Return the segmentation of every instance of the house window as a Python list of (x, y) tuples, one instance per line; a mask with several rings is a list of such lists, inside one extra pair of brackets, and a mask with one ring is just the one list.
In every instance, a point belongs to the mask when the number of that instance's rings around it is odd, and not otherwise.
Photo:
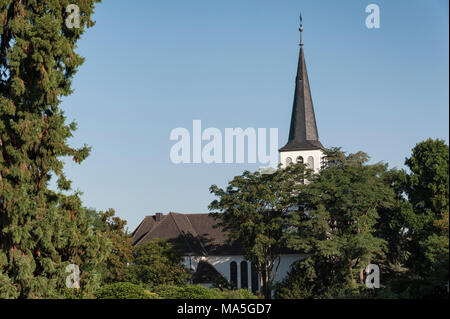
[(230, 263), (230, 281), (231, 289), (237, 289), (237, 263), (234, 261)]
[(241, 288), (244, 289), (248, 289), (248, 266), (246, 261), (242, 261), (240, 266), (241, 270)]
[(255, 263), (251, 263), (251, 285), (252, 291), (253, 293), (257, 293), (259, 289), (258, 274), (256, 267), (254, 264)]
[(288, 166), (292, 164), (292, 158), (288, 157), (287, 156), (286, 162), (286, 166)]
[(309, 156), (308, 159), (308, 165), (310, 169), (314, 170), (314, 158), (311, 156)]

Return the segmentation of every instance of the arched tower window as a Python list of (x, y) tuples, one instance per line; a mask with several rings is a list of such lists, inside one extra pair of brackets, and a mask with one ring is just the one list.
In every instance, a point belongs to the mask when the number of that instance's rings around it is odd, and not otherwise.
[[(297, 159), (297, 163), (300, 164), (304, 164), (304, 158), (302, 156), (298, 156)], [(304, 183), (305, 182), (303, 178), (302, 177), (300, 181), (303, 185)]]
[(246, 261), (242, 261), (240, 266), (241, 270), (241, 288), (244, 289), (248, 289), (248, 265)]
[(237, 289), (237, 263), (234, 261), (233, 260), (230, 264), (230, 281), (231, 289)]
[(286, 162), (286, 166), (288, 166), (292, 164), (292, 158), (291, 157), (287, 157)]
[(314, 170), (314, 158), (311, 156), (309, 156), (308, 159), (308, 167), (313, 170)]

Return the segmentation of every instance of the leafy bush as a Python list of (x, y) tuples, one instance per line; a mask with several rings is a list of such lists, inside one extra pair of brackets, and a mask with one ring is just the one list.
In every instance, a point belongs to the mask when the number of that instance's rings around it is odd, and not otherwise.
[(127, 282), (121, 282), (117, 283), (106, 285), (102, 287), (96, 291), (95, 296), (99, 299), (159, 299), (158, 295), (145, 290), (143, 287)]
[(161, 286), (153, 287), (152, 291), (164, 299), (256, 299), (258, 298), (249, 291), (244, 289), (229, 291), (221, 291), (215, 288), (213, 289), (209, 289), (203, 286), (199, 285), (188, 285), (184, 287), (163, 285), (165, 286)]
[(213, 289), (208, 289), (203, 286), (199, 285), (189, 285), (184, 287), (163, 285), (164, 286), (159, 286), (152, 289), (152, 293), (153, 292), (160, 296), (164, 299), (217, 299), (217, 292)]
[[(64, 300), (65, 299), (91, 299), (95, 298), (94, 296), (87, 294), (82, 290), (81, 289), (71, 288), (73, 289), (66, 288), (66, 289), (62, 291)], [(61, 296), (55, 296), (57, 295), (50, 297), (52, 298), (58, 298)]]
[(176, 246), (164, 240), (153, 240), (142, 244), (135, 248), (133, 261), (129, 267), (128, 281), (137, 284), (142, 284), (149, 287), (165, 285), (184, 286), (187, 282), (191, 275), (187, 269), (182, 264), (182, 258)]
[(219, 299), (258, 299), (258, 297), (248, 290), (246, 289), (238, 289), (240, 290), (223, 291), (220, 296)]
[(153, 292), (151, 292), (147, 290), (145, 290), (145, 293), (148, 298), (145, 299), (163, 299), (160, 296)]

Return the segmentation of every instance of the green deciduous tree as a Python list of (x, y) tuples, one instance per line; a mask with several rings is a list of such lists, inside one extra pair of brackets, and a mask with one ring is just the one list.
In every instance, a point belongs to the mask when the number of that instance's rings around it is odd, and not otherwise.
[(411, 157), (407, 158), (405, 163), (411, 171), (408, 176), (407, 193), (416, 213), (424, 215), (431, 215), (433, 219), (440, 219), (449, 209), (449, 146), (442, 140), (435, 140), (429, 139), (419, 143), (413, 148)]
[(378, 258), (376, 261), (380, 266), (384, 283), (393, 280), (397, 277), (403, 277), (407, 271), (406, 263), (410, 255), (409, 249), (411, 238), (409, 225), (413, 224), (416, 218), (411, 205), (406, 196), (404, 186), (406, 185), (407, 175), (403, 169), (392, 169), (385, 172), (382, 177), (383, 181), (394, 191), (394, 196), (392, 204), (387, 207), (382, 207), (378, 210), (379, 218), (377, 222), (375, 235), (386, 240), (387, 244), (386, 254), (382, 258)]
[(153, 240), (141, 244), (135, 248), (133, 261), (129, 268), (129, 280), (134, 283), (139, 284), (143, 284), (148, 287), (153, 287), (163, 285), (177, 285), (182, 286), (186, 285), (191, 276), (187, 269), (181, 264), (182, 258), (176, 246), (164, 240)]
[(411, 254), (408, 264), (411, 269), (422, 278), (429, 288), (427, 292), (423, 290), (422, 294), (433, 294), (432, 290), (449, 282), (449, 244), (448, 225), (449, 203), (449, 146), (442, 140), (429, 139), (419, 143), (413, 148), (411, 156), (406, 159), (405, 163), (411, 171), (408, 175), (405, 189), (414, 210), (415, 216), (414, 222), (409, 225), (411, 240), (410, 250)]
[(358, 283), (364, 283), (364, 270), (367, 265), (384, 254), (387, 242), (382, 238), (375, 236), (379, 210), (391, 207), (394, 202), (394, 191), (382, 180), (387, 168), (384, 164), (367, 164), (369, 157), (363, 152), (347, 155), (336, 148), (328, 151), (326, 155), (328, 165), (300, 192), (297, 202), (305, 208), (298, 214), (292, 214), (289, 223), (292, 227), (290, 233), (289, 246), (307, 252), (310, 260), (303, 261), (300, 267), (304, 268), (310, 282), (315, 282), (314, 296), (326, 295), (332, 289), (356, 289)]
[(286, 216), (295, 211), (296, 196), (304, 186), (302, 181), (311, 177), (312, 171), (306, 170), (304, 164), (296, 164), (283, 169), (279, 169), (271, 174), (262, 174), (258, 172), (253, 173), (246, 171), (240, 176), (236, 176), (229, 183), (226, 189), (221, 189), (215, 185), (210, 187), (210, 192), (219, 198), (211, 203), (209, 208), (215, 213), (211, 214), (218, 220), (218, 224), (222, 226), (224, 230), (229, 232), (229, 238), (230, 242), (238, 241), (243, 247), (246, 259), (252, 262), (260, 278), (261, 293), (267, 298), (271, 298), (272, 285), (277, 273), (280, 259), (280, 252), (286, 248), (284, 232), (286, 224)]
[(97, 213), (95, 210), (90, 210), (90, 221), (96, 232), (104, 233), (110, 244), (111, 249), (105, 261), (102, 273), (102, 279), (104, 283), (108, 283), (121, 282), (125, 281), (128, 275), (128, 264), (132, 262), (133, 258), (133, 248), (131, 235), (127, 233), (126, 225), (127, 221), (123, 220), (115, 215), (115, 212), (112, 208), (104, 212), (101, 211)]
[[(80, 163), (89, 155), (89, 147), (73, 148), (66, 142), (76, 127), (75, 123), (68, 124), (60, 106), (61, 98), (70, 94), (72, 77), (84, 60), (75, 51), (77, 41), (86, 28), (93, 25), (91, 18), (96, 0), (53, 0), (43, 1), (1, 0), (0, 5), (0, 291), (1, 297), (12, 297), (32, 298), (62, 296), (65, 283), (65, 265), (72, 263), (77, 263), (81, 271), (81, 288), (88, 293), (100, 283), (96, 270), (104, 257), (105, 238), (100, 234), (95, 234), (89, 224), (77, 193), (63, 195), (61, 191), (70, 191), (70, 183), (64, 175), (62, 157), (70, 156), (76, 163)], [(70, 4), (78, 5), (80, 12), (80, 27), (70, 29), (65, 25), (66, 7)], [(58, 191), (52, 191), (47, 187), (51, 176), (57, 177)]]

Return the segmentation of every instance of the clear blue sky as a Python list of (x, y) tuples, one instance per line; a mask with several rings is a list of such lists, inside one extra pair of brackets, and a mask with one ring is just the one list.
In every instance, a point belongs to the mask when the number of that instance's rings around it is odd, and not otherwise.
[[(372, 161), (386, 161), (393, 167), (402, 167), (405, 158), (416, 143), (429, 137), (448, 140), (449, 124), (449, 84), (448, 1), (350, 1), (186, 0), (133, 0), (124, 2), (115, 0), (99, 4), (95, 13), (96, 26), (88, 31), (79, 43), (78, 50), (87, 60), (74, 79), (74, 94), (62, 103), (69, 121), (76, 120), (80, 126), (70, 143), (76, 147), (86, 143), (93, 147), (91, 155), (80, 167), (67, 160), (66, 171), (74, 186), (84, 192), (84, 205), (98, 209), (114, 208), (120, 217), (128, 220), (130, 230), (134, 230), (144, 216), (160, 212), (176, 211), (185, 213), (208, 212), (207, 207), (213, 198), (207, 190), (212, 183), (222, 186), (245, 169), (256, 170), (259, 164), (172, 164), (168, 154), (174, 142), (169, 140), (170, 131), (177, 127), (191, 128), (193, 119), (201, 119), (204, 127), (279, 128), (279, 146), (287, 142), (298, 51), (298, 14), (303, 13), (305, 53), (321, 142), (326, 146), (340, 146), (351, 152), (362, 150), (370, 154)], [(381, 29), (367, 29), (365, 7), (371, 3), (379, 4), (381, 13)]]

